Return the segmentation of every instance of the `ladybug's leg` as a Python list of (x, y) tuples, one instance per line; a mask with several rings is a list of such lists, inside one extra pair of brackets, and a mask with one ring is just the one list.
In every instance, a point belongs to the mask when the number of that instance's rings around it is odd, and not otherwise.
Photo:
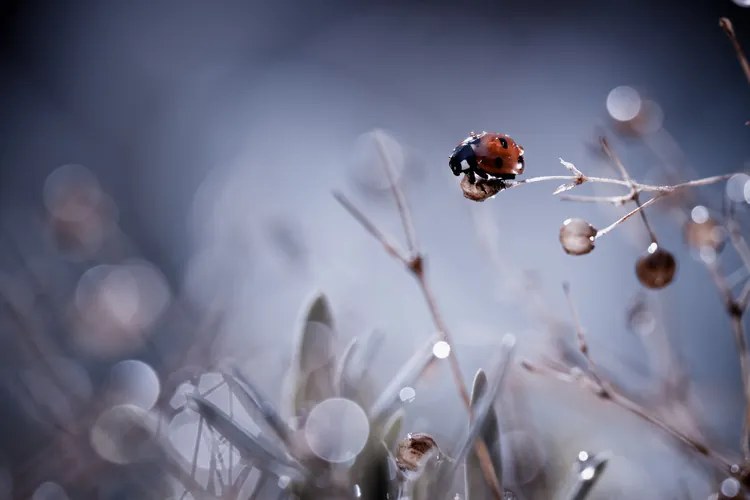
[(472, 169), (465, 171), (466, 178), (468, 179), (469, 183), (474, 184), (476, 183), (475, 171)]

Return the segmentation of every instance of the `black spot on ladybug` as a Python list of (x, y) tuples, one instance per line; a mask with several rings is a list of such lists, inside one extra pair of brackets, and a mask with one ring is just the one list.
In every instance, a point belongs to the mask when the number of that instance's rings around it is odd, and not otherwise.
[(494, 161), (495, 167), (497, 168), (501, 168), (503, 165), (503, 159), (499, 157), (496, 157)]
[(506, 139), (504, 138), (500, 138), (501, 146), (502, 144), (503, 148), (508, 149), (508, 143)]

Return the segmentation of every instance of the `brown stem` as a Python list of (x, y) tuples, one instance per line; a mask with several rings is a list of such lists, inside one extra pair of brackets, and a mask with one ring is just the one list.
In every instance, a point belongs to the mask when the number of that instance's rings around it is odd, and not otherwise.
[(719, 24), (731, 42), (733, 46), (742, 69), (749, 84), (750, 82), (750, 65), (746, 57), (743, 49), (737, 38), (730, 20), (725, 17), (719, 18)]
[(746, 462), (750, 460), (750, 353), (748, 349), (743, 321), (745, 307), (735, 299), (729, 286), (717, 265), (713, 264), (706, 264), (715, 284), (725, 303), (726, 310), (729, 316), (736, 347), (740, 364), (743, 392), (745, 403), (745, 408), (741, 441), (741, 448)]
[[(379, 241), (387, 253), (401, 261), (415, 278), (423, 295), (434, 324), (443, 340), (452, 347), (448, 358), (452, 376), (460, 396), (471, 418), (472, 416), (470, 395), (463, 381), (455, 350), (455, 346), (437, 305), (434, 294), (428, 284), (424, 270), (424, 257), (418, 254), (412, 257), (407, 257), (392, 243), (385, 236), (367, 217), (342, 194), (334, 192), (334, 197), (375, 239)], [(483, 475), (489, 486), (495, 499), (502, 500), (503, 494), (486, 445), (482, 439), (477, 439), (474, 446)], [(405, 203), (398, 205), (400, 214), (403, 218), (407, 212)], [(393, 192), (400, 193), (397, 185)], [(393, 180), (393, 176), (389, 176), (389, 181)], [(406, 222), (403, 227), (407, 227)], [(402, 194), (398, 195), (403, 198)]]
[[(641, 419), (659, 428), (677, 440), (688, 446), (691, 450), (710, 460), (713, 465), (723, 473), (730, 474), (733, 461), (713, 449), (702, 442), (689, 436), (651, 413), (646, 409), (617, 390), (609, 383), (604, 380), (605, 386), (600, 386), (596, 380), (586, 377), (589, 382), (588, 387), (595, 396), (602, 400), (613, 404), (635, 415)], [(550, 376), (559, 380), (570, 383), (577, 382), (578, 379), (558, 369), (547, 367), (541, 367), (524, 359), (520, 365), (531, 373), (538, 373)]]
[(658, 194), (652, 198), (644, 203), (638, 205), (638, 207), (634, 209), (625, 215), (608, 226), (600, 230), (598, 230), (594, 238), (597, 239), (607, 234), (617, 226), (639, 212), (642, 212), (645, 208), (654, 203), (658, 200), (664, 196), (664, 194)]

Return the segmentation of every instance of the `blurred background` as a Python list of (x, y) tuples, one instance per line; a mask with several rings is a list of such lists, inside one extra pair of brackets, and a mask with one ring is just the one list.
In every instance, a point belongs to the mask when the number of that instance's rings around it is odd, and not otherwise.
[[(342, 342), (377, 329), (384, 340), (370, 367), (380, 385), (435, 331), (414, 280), (332, 199), (332, 190), (342, 190), (386, 232), (403, 241), (398, 216), (381, 172), (375, 140), (382, 140), (408, 198), (432, 286), (455, 341), (467, 383), (507, 332), (517, 337), (520, 358), (559, 357), (574, 336), (560, 283), (569, 281), (595, 359), (613, 380), (660, 415), (737, 459), (743, 402), (737, 357), (727, 316), (705, 265), (716, 262), (738, 291), (749, 276), (728, 244), (719, 254), (685, 244), (685, 221), (721, 220), (730, 205), (743, 228), (750, 196), (746, 176), (696, 191), (649, 211), (661, 243), (679, 260), (675, 283), (661, 291), (643, 291), (633, 267), (650, 242), (641, 222), (633, 219), (600, 241), (592, 254), (575, 258), (562, 252), (557, 236), (563, 219), (579, 216), (602, 228), (626, 212), (627, 208), (559, 201), (550, 195), (557, 183), (528, 185), (479, 204), (465, 200), (446, 162), (452, 148), (472, 130), (508, 133), (526, 149), (526, 176), (565, 174), (559, 156), (591, 175), (618, 176), (596, 142), (605, 133), (635, 179), (658, 183), (750, 170), (750, 89), (717, 19), (728, 15), (746, 48), (750, 43), (750, 10), (742, 0), (652, 2), (648, 0), (448, 2), (385, 1), (63, 2), (5, 1), (0, 8), (0, 370), (0, 498), (169, 498), (172, 488), (147, 467), (127, 461), (87, 434), (97, 415), (122, 402), (146, 409), (168, 407), (182, 383), (230, 358), (278, 405), (302, 304), (318, 289), (329, 296)], [(653, 427), (599, 401), (582, 389), (513, 369), (504, 398), (522, 399), (522, 423), (503, 422), (509, 443), (533, 451), (515, 481), (560, 480), (580, 449), (612, 452), (611, 464), (592, 498), (706, 498), (722, 479)], [(446, 366), (438, 365), (406, 397), (407, 431), (429, 432), (447, 444), (467, 419)], [(615, 194), (619, 191), (582, 186), (577, 194)], [(175, 435), (174, 444), (192, 453), (192, 440)]]

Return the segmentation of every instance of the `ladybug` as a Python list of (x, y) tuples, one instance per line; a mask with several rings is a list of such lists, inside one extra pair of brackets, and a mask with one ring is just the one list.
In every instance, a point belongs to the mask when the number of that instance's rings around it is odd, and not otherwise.
[(453, 173), (457, 176), (464, 172), (471, 184), (476, 182), (476, 176), (486, 179), (490, 178), (513, 179), (519, 174), (523, 173), (525, 165), (524, 154), (524, 149), (515, 142), (512, 138), (505, 134), (484, 132), (478, 134), (472, 133), (455, 148), (449, 158), (449, 164)]

